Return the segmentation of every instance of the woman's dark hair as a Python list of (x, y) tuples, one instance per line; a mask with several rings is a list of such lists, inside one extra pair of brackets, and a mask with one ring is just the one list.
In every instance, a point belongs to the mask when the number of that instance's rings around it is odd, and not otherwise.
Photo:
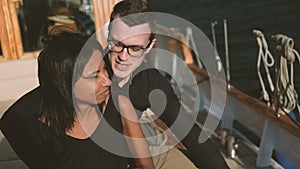
[[(43, 42), (47, 45), (38, 57), (38, 75), (42, 97), (42, 102), (40, 112), (38, 118), (48, 127), (41, 127), (44, 138), (47, 142), (57, 144), (54, 146), (59, 146), (60, 144), (59, 138), (72, 128), (74, 123), (74, 118), (76, 114), (73, 102), (73, 85), (81, 76), (85, 66), (90, 59), (94, 50), (104, 51), (93, 35), (88, 41), (88, 37), (74, 32), (63, 31), (53, 35), (49, 35), (43, 38)], [(55, 147), (60, 149), (61, 147)]]

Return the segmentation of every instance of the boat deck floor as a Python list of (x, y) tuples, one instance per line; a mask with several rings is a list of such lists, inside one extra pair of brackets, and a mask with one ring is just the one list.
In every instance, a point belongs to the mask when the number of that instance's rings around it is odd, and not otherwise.
[[(257, 167), (256, 162), (257, 156), (257, 152), (254, 147), (253, 145), (237, 135), (233, 135), (236, 139), (238, 144), (238, 148), (236, 149), (236, 153), (235, 158), (231, 158), (228, 153), (227, 148), (223, 145), (221, 143), (220, 136), (219, 138), (220, 127), (217, 127), (217, 128), (214, 133), (211, 137), (211, 139), (213, 142), (217, 147), (224, 157), (227, 163), (231, 169), (283, 169), (280, 165), (273, 160), (271, 161), (271, 165), (267, 167)], [(197, 121), (198, 125), (202, 128), (202, 124), (204, 124), (207, 114), (207, 112), (202, 112), (198, 114)]]
[(218, 147), (223, 156), (224, 156), (227, 163), (230, 167), (232, 169), (281, 169), (281, 167), (272, 165), (267, 167), (256, 167), (256, 162), (257, 156), (256, 152), (251, 149), (245, 142), (241, 141), (239, 141), (239, 146), (237, 150), (236, 151), (236, 157), (234, 158), (230, 158), (225, 147), (221, 145), (220, 139), (215, 137), (211, 139), (214, 141), (214, 142)]

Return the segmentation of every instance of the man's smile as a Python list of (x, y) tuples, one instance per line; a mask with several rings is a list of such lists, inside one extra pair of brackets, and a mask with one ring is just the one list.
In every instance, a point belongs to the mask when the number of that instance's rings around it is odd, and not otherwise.
[(117, 60), (116, 60), (115, 64), (115, 68), (121, 71), (124, 71), (128, 69), (129, 65), (130, 64), (123, 63)]

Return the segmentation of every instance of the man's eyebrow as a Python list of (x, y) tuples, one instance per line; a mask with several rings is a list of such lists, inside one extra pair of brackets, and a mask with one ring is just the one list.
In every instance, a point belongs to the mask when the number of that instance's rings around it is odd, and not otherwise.
[(121, 44), (129, 47), (143, 47), (143, 45), (141, 44), (125, 45), (122, 41), (112, 38), (110, 38), (109, 41), (113, 41)]

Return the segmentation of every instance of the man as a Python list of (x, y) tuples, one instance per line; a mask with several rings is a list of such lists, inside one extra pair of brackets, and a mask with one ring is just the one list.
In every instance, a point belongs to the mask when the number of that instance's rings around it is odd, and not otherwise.
[[(195, 125), (188, 131), (184, 129), (186, 124), (194, 122), (188, 114), (188, 113), (184, 111), (179, 113), (181, 105), (171, 86), (161, 74), (156, 69), (149, 69), (149, 67), (145, 61), (146, 54), (150, 52), (156, 42), (153, 32), (154, 32), (154, 18), (146, 13), (151, 11), (146, 2), (139, 0), (125, 0), (116, 4), (111, 15), (109, 29), (108, 41), (110, 52), (109, 52), (112, 70), (114, 74), (112, 92), (113, 97), (121, 93), (121, 94), (129, 97), (134, 107), (141, 112), (151, 107), (151, 108), (155, 114), (159, 109), (150, 102), (148, 98), (152, 90), (159, 89), (164, 92), (167, 99), (166, 106), (161, 115), (156, 115), (164, 122), (168, 125), (178, 138), (182, 138), (182, 142), (191, 154), (192, 158), (191, 159), (197, 167), (210, 169), (215, 168), (228, 168), (227, 164), (220, 153), (209, 139), (203, 143), (199, 143), (198, 139), (201, 131), (202, 130)], [(179, 122), (175, 119), (180, 118)], [(176, 121), (176, 124), (172, 124)]]

